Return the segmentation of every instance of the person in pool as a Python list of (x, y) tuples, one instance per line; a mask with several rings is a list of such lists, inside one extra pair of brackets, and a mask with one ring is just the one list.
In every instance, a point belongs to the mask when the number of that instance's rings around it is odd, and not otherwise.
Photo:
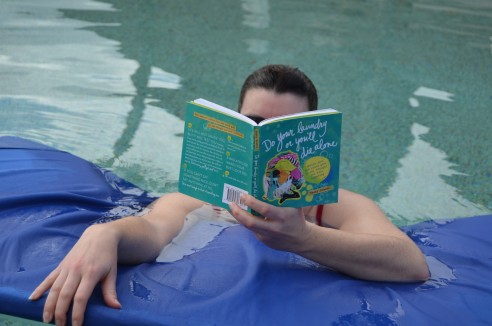
[[(230, 204), (230, 212), (235, 219), (255, 234), (258, 239), (272, 248), (292, 252), (355, 278), (377, 281), (416, 282), (428, 279), (429, 271), (424, 256), (415, 243), (394, 225), (390, 221), (373, 201), (359, 194), (340, 188), (338, 203), (302, 208), (280, 208), (260, 201), (248, 195), (241, 197), (246, 206), (259, 213), (263, 218), (251, 214), (234, 204)], [(153, 261), (160, 252), (182, 229), (186, 215), (205, 203), (180, 193), (165, 194), (148, 207), (144, 216), (130, 216), (104, 224), (98, 224), (88, 227), (71, 250), (62, 261), (31, 294), (30, 300), (38, 300), (46, 291), (50, 290), (45, 303), (43, 317), (44, 322), (50, 322), (54, 318), (57, 325), (65, 325), (70, 306), (73, 302), (71, 319), (73, 325), (82, 325), (88, 299), (99, 282), (104, 300), (109, 307), (121, 308), (115, 288), (118, 263), (131, 264)], [(267, 65), (253, 72), (245, 81), (239, 97), (239, 111), (257, 121), (271, 117), (317, 109), (317, 91), (310, 79), (302, 72), (296, 68), (284, 65)]]

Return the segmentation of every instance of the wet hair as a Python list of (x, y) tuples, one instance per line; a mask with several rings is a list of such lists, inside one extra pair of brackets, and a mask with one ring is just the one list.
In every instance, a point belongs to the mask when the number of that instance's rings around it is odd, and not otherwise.
[(308, 108), (310, 112), (317, 109), (318, 102), (317, 91), (311, 80), (301, 71), (297, 68), (286, 65), (274, 64), (264, 66), (255, 71), (247, 77), (241, 89), (238, 108), (240, 112), (241, 110), (244, 98), (248, 90), (256, 88), (270, 90), (278, 94), (291, 93), (302, 97), (306, 97), (308, 101)]

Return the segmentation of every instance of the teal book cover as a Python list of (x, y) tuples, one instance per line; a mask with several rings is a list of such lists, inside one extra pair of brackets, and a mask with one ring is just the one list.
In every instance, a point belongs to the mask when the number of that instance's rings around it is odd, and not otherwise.
[(258, 150), (253, 164), (256, 168), (254, 172), (254, 196), (264, 201), (276, 206), (301, 207), (338, 202), (338, 194), (342, 115), (338, 112), (319, 110), (300, 116), (290, 117), (263, 124), (259, 132)]
[(253, 145), (254, 126), (249, 121), (241, 119), (241, 115), (234, 111), (218, 106), (212, 108), (204, 105), (211, 103), (195, 101), (187, 103), (186, 110), (179, 182), (178, 186), (180, 192), (220, 207), (228, 208), (228, 202), (240, 203), (239, 197), (243, 193), (252, 193), (252, 165), (253, 157), (252, 153)]
[(338, 198), (339, 167), (340, 161), (341, 113), (331, 109), (311, 111), (268, 119), (258, 124), (237, 112), (207, 101), (200, 99), (187, 103), (184, 128), (184, 135), (178, 191), (204, 201), (227, 209), (229, 202), (234, 202), (245, 209), (249, 209), (240, 202), (240, 194), (247, 193), (258, 199), (276, 206), (301, 207), (337, 202)]

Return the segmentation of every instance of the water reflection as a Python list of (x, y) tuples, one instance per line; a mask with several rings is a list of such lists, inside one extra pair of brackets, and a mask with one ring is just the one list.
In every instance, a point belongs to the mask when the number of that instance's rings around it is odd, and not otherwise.
[[(117, 112), (117, 107), (125, 110), (129, 106), (124, 94), (132, 94), (133, 90), (126, 74), (126, 69), (135, 69), (135, 63), (125, 59), (113, 49), (118, 43), (102, 39), (82, 29), (92, 25), (90, 23), (66, 19), (61, 19), (57, 10), (59, 3), (53, 2), (44, 3), (42, 11), (36, 3), (24, 3), (21, 10), (12, 4), (8, 6), (2, 2), (1, 18), (2, 30), (2, 56), (0, 60), (0, 68), (4, 74), (10, 77), (0, 80), (1, 97), (6, 100), (0, 111), (0, 116), (6, 115), (4, 119), (0, 119), (1, 128), (0, 132), (30, 138), (74, 153), (90, 160), (97, 160), (120, 129)], [(90, 7), (99, 10), (110, 10), (108, 6), (95, 3)], [(115, 92), (123, 95), (116, 98), (110, 98)], [(67, 3), (67, 7), (78, 7)]]
[(113, 157), (109, 158), (105, 162), (101, 162), (103, 166), (113, 167), (115, 160), (121, 160), (122, 157), (130, 148), (137, 132), (140, 128), (144, 115), (144, 111), (147, 106), (147, 98), (151, 88), (179, 89), (181, 87), (180, 83), (180, 77), (176, 75), (166, 72), (158, 68), (149, 66), (145, 64), (140, 64), (138, 68), (131, 78), (136, 90), (136, 92), (131, 101), (131, 105), (132, 109), (127, 114), (125, 127), (122, 131), (120, 136), (116, 141), (113, 147)]
[[(155, 192), (174, 190), (179, 166), (178, 155), (168, 156), (164, 149), (175, 150), (180, 144), (181, 120), (165, 112), (153, 112), (160, 103), (148, 99), (164, 89), (176, 90), (181, 87), (181, 77), (153, 66), (150, 60), (135, 61), (127, 58), (118, 50), (122, 44), (118, 41), (102, 38), (89, 29), (98, 27), (109, 30), (121, 28), (119, 22), (106, 20), (72, 19), (60, 15), (60, 11), (93, 12), (103, 16), (114, 15), (116, 11), (110, 4), (90, 1), (79, 5), (62, 3), (64, 10), (58, 10), (61, 4), (55, 0), (43, 4), (44, 9), (40, 11), (39, 4), (24, 4), (26, 11), (19, 10), (14, 5), (1, 12), (2, 38), (5, 46), (0, 56), (0, 68), (5, 76), (10, 76), (1, 81), (0, 133), (30, 138), (71, 152), (105, 167), (112, 168), (123, 176), (145, 188), (150, 183)], [(149, 156), (159, 160), (159, 166), (149, 163)], [(159, 137), (151, 148), (146, 144), (155, 137)], [(162, 151), (155, 151), (160, 144)], [(31, 26), (37, 26), (35, 32)], [(147, 134), (139, 135), (143, 130)]]
[(25, 62), (21, 62), (17, 61), (11, 57), (9, 56), (4, 55), (0, 55), (0, 65), (2, 65), (7, 66), (11, 68), (15, 67), (27, 69), (31, 69), (52, 70), (61, 70), (65, 68), (61, 65), (56, 63), (47, 63)]
[(270, 16), (269, 12), (270, 8), (268, 0), (242, 0), (242, 8), (245, 12), (243, 22), (244, 25), (257, 29), (264, 29), (270, 27)]
[[(0, 60), (1, 118), (18, 111), (9, 121), (27, 119), (10, 125), (0, 120), (0, 133), (26, 136), (69, 151), (112, 169), (125, 178), (145, 188), (160, 192), (174, 189), (178, 173), (184, 103), (188, 100), (203, 97), (233, 108), (244, 77), (255, 68), (266, 63), (279, 62), (298, 66), (309, 74), (318, 86), (321, 106), (338, 108), (345, 113), (341, 179), (343, 186), (384, 202), (391, 209), (398, 209), (400, 197), (382, 198), (388, 189), (399, 183), (398, 163), (416, 139), (410, 130), (415, 120), (432, 130), (424, 136), (426, 141), (445, 153), (455, 172), (442, 179), (455, 190), (444, 194), (457, 194), (471, 202), (490, 205), (490, 162), (483, 157), (492, 141), (488, 123), (490, 95), (482, 85), (489, 85), (490, 31), (487, 2), (448, 2), (444, 8), (438, 1), (382, 3), (329, 1), (319, 2), (274, 2), (266, 0), (221, 1), (219, 7), (195, 0), (167, 2), (149, 0), (144, 4), (116, 0), (73, 2), (47, 0), (42, 3), (29, 1), (1, 2), (0, 18), (2, 49)], [(419, 86), (461, 94), (455, 101), (435, 101), (417, 91), (408, 96)], [(426, 206), (447, 205), (426, 200)], [(30, 114), (26, 114), (25, 101), (29, 101)], [(466, 215), (473, 215), (478, 210), (470, 210)], [(456, 132), (457, 125), (466, 132)]]
[(492, 14), (486, 10), (490, 10), (490, 1), (486, 0), (475, 0), (467, 2), (457, 1), (449, 1), (447, 5), (427, 3), (419, 3), (417, 2), (413, 3), (413, 6), (418, 9), (443, 13), (461, 14), (466, 15), (476, 16), (480, 16), (488, 18), (492, 18)]
[[(244, 11), (243, 21), (242, 24), (251, 28), (261, 30), (269, 28), (271, 19), (270, 14), (270, 6), (268, 0), (242, 0), (242, 6), (241, 6)], [(243, 41), (248, 45), (247, 51), (254, 54), (266, 54), (269, 49), (269, 41), (265, 39), (259, 38), (248, 38)]]
[(417, 291), (421, 291), (440, 288), (446, 286), (451, 282), (456, 279), (456, 277), (452, 268), (434, 257), (430, 256), (426, 256), (426, 260), (429, 268), (430, 274), (430, 278), (423, 284), (417, 288)]
[(152, 67), (151, 72), (148, 83), (148, 88), (158, 88), (178, 90), (182, 87), (181, 82), (181, 77), (175, 74), (170, 73), (163, 70), (157, 67)]
[(394, 326), (399, 325), (398, 319), (405, 315), (405, 312), (401, 303), (398, 298), (395, 303), (396, 305), (393, 312), (387, 313), (378, 313), (372, 310), (370, 304), (367, 300), (363, 299), (361, 303), (361, 307), (359, 311), (355, 313), (343, 315), (339, 317), (338, 321), (332, 323), (331, 325), (335, 326), (350, 325), (373, 325)]
[[(454, 101), (453, 98), (454, 94), (447, 92), (430, 88), (420, 86), (413, 94), (413, 95), (417, 96), (430, 98), (445, 101), (450, 101), (450, 102)], [(410, 97), (409, 102), (412, 107), (417, 107), (420, 105), (418, 100), (414, 97)]]
[[(136, 92), (131, 101), (132, 110), (127, 114), (125, 127), (122, 131), (120, 136), (116, 141), (113, 148), (113, 152), (114, 156), (109, 159), (103, 166), (107, 166), (112, 167), (115, 159), (120, 157), (129, 149), (142, 120), (145, 107), (145, 100), (146, 94), (145, 89), (136, 88)], [(135, 73), (131, 77), (131, 79), (134, 83), (134, 85), (147, 85), (150, 74), (150, 67), (140, 65)]]
[(445, 182), (442, 176), (462, 175), (453, 169), (454, 165), (449, 162), (446, 154), (422, 139), (425, 134), (429, 133), (429, 128), (414, 122), (411, 128), (411, 132), (414, 138), (413, 142), (409, 147), (406, 155), (401, 159), (395, 182), (390, 188), (386, 197), (382, 198), (379, 202), (381, 206), (392, 218), (394, 222), (400, 225), (412, 224), (423, 220), (432, 219), (436, 221), (446, 218), (486, 214), (488, 210), (473, 203), (462, 197), (457, 189)]

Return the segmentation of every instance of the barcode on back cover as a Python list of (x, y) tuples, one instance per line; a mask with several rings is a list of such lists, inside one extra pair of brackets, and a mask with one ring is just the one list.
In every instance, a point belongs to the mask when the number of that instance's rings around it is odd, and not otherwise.
[(228, 204), (231, 202), (235, 203), (239, 206), (244, 209), (247, 209), (247, 206), (244, 205), (240, 199), (240, 195), (243, 194), (247, 194), (248, 192), (244, 190), (228, 184), (224, 184), (224, 188), (223, 193), (222, 202)]

